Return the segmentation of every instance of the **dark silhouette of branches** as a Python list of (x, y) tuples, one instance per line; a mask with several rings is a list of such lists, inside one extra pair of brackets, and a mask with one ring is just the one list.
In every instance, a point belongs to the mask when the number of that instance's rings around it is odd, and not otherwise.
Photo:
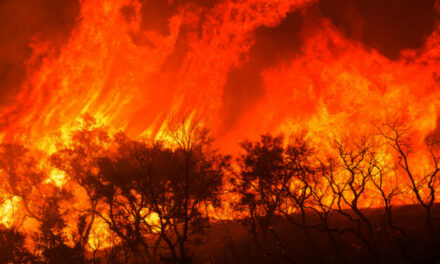
[(8, 228), (4, 226), (0, 226), (0, 263), (36, 263), (38, 260), (38, 258), (32, 254), (30, 250), (25, 247), (25, 234), (22, 233), (13, 228)]
[(405, 175), (408, 181), (409, 190), (416, 202), (424, 208), (426, 225), (428, 230), (430, 255), (427, 261), (432, 262), (438, 261), (439, 257), (437, 246), (439, 242), (438, 236), (439, 232), (434, 222), (438, 220), (440, 211), (437, 203), (436, 205), (436, 198), (439, 187), (440, 171), (439, 163), (440, 159), (439, 144), (438, 135), (432, 134), (425, 139), (426, 150), (429, 154), (429, 161), (424, 164), (428, 167), (422, 172), (417, 171), (415, 167), (414, 152), (409, 129), (401, 122), (397, 121), (389, 124), (386, 124), (384, 128), (380, 130), (381, 134), (387, 141), (389, 145), (395, 152), (397, 157), (396, 166), (396, 170)]
[(14, 196), (21, 198), (21, 203), (26, 211), (26, 215), (38, 220), (41, 220), (41, 216), (33, 210), (34, 204), (38, 202), (36, 196), (40, 196), (39, 190), (37, 187), (47, 175), (37, 167), (37, 159), (30, 153), (29, 149), (18, 143), (0, 144), (0, 165), (2, 181), (1, 182), (1, 187), (4, 195), (9, 196), (6, 198), (13, 200)]
[(106, 145), (110, 143), (110, 139), (107, 133), (101, 129), (96, 127), (96, 123), (94, 119), (86, 115), (84, 118), (82, 126), (77, 130), (73, 132), (70, 144), (65, 148), (59, 150), (50, 156), (50, 161), (52, 165), (65, 173), (69, 180), (68, 186), (73, 189), (79, 186), (85, 194), (84, 200), (87, 205), (86, 209), (82, 208), (77, 212), (77, 236), (75, 239), (76, 246), (82, 249), (83, 253), (89, 248), (88, 243), (93, 225), (95, 221), (97, 209), (99, 202), (99, 195), (96, 190), (97, 182), (99, 181), (98, 174), (99, 169), (97, 163), (99, 158), (106, 154)]
[[(223, 176), (229, 165), (229, 157), (223, 156), (212, 150), (205, 130), (184, 127), (180, 130), (170, 132), (174, 144), (169, 148), (160, 143), (150, 145), (140, 142), (130, 140), (120, 134), (117, 139), (118, 147), (115, 156), (100, 159), (99, 164), (101, 181), (98, 188), (109, 211), (99, 214), (108, 224), (111, 230), (115, 232), (132, 251), (135, 256), (140, 257), (142, 261), (156, 262), (159, 253), (163, 261), (169, 261), (175, 263), (187, 263), (191, 260), (188, 254), (187, 243), (205, 230), (209, 221), (208, 217), (203, 214), (206, 204), (216, 207), (220, 204), (219, 196), (223, 185)], [(166, 254), (160, 249), (168, 249)], [(143, 254), (138, 254), (142, 250)]]
[(272, 227), (283, 218), (304, 232), (306, 238), (315, 251), (317, 256), (308, 255), (291, 249), (290, 252), (320, 263), (320, 250), (310, 235), (308, 229), (314, 228), (308, 224), (306, 211), (311, 194), (313, 169), (309, 159), (311, 151), (303, 141), (299, 140), (285, 148), (282, 136), (274, 137), (264, 134), (259, 142), (244, 142), (242, 146), (245, 152), (238, 160), (240, 171), (232, 182), (235, 187), (235, 191), (239, 194), (240, 200), (235, 204), (235, 208), (245, 213), (245, 220), (249, 227), (257, 248), (267, 257), (275, 254), (268, 251), (264, 243), (268, 241), (268, 230), (276, 242), (282, 257), (287, 261), (292, 263), (296, 262), (288, 254), (285, 246)]
[[(226, 262), (247, 263), (332, 263), (375, 262), (435, 263), (439, 261), (439, 208), (438, 201), (440, 162), (440, 141), (436, 131), (421, 140), (399, 121), (381, 127), (378, 133), (362, 137), (337, 139), (323, 150), (318, 146), (311, 147), (306, 139), (292, 137), (287, 143), (283, 136), (262, 135), (259, 141), (246, 141), (241, 144), (242, 152), (235, 161), (215, 149), (208, 130), (194, 120), (178, 123), (163, 134), (163, 141), (148, 141), (131, 139), (123, 133), (109, 135), (89, 116), (85, 116), (82, 125), (73, 132), (69, 141), (48, 157), (42, 152), (31, 150), (19, 143), (0, 144), (0, 178), (4, 215), (0, 220), (0, 263), (221, 263)], [(49, 176), (54, 169), (65, 176), (65, 183), (56, 185)], [(222, 216), (226, 208), (233, 219), (216, 219), (211, 216)], [(415, 203), (407, 206), (397, 206), (400, 201)]]
[(265, 256), (271, 254), (266, 248), (265, 243), (268, 237), (270, 227), (275, 223), (280, 212), (280, 207), (285, 199), (285, 194), (283, 187), (280, 183), (290, 181), (291, 175), (285, 175), (283, 138), (281, 136), (275, 137), (268, 135), (263, 135), (260, 142), (252, 142), (246, 141), (241, 145), (245, 152), (238, 160), (240, 171), (232, 180), (235, 192), (239, 194), (240, 200), (234, 204), (234, 208), (246, 214), (245, 223), (249, 228), (255, 244), (260, 252)]

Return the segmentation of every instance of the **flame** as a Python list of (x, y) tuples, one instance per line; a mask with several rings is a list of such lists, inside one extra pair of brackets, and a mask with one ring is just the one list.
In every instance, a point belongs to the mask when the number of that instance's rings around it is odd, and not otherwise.
[(91, 250), (100, 250), (114, 246), (113, 245), (111, 241), (116, 242), (111, 236), (111, 232), (109, 231), (108, 226), (102, 219), (97, 219), (93, 226), (93, 231), (92, 229), (91, 234), (88, 241), (88, 246), (89, 246)]
[(58, 187), (62, 187), (66, 182), (66, 176), (65, 172), (57, 169), (52, 169), (50, 173), (50, 175), (48, 179), (46, 179), (44, 183), (52, 183), (56, 185)]
[[(82, 127), (81, 117), (88, 113), (111, 134), (121, 131), (134, 138), (153, 138), (171, 141), (164, 132), (176, 119), (184, 118), (183, 127), (197, 118), (213, 131), (218, 148), (227, 153), (236, 153), (239, 142), (246, 138), (253, 139), (266, 132), (302, 135), (312, 146), (321, 149), (326, 156), (332, 151), (330, 142), (335, 139), (360, 137), (370, 134), (389, 119), (402, 119), (410, 126), (417, 148), (417, 161), (412, 161), (420, 174), (426, 171), (429, 158), (421, 146), (427, 136), (436, 130), (440, 101), (439, 83), (440, 69), (440, 26), (436, 25), (434, 30), (418, 50), (403, 50), (399, 58), (390, 59), (359, 41), (351, 39), (312, 7), (316, 0), (273, 0), (215, 1), (211, 8), (184, 1), (166, 23), (167, 33), (143, 27), (142, 4), (135, 0), (82, 0), (78, 21), (68, 40), (58, 52), (50, 42), (34, 40), (30, 45), (34, 53), (26, 62), (27, 77), (11, 103), (0, 106), (0, 117), (5, 122), (0, 129), (0, 140), (4, 142), (20, 140), (32, 149), (39, 149), (50, 155), (58, 149), (69, 145), (72, 132)], [(293, 55), (265, 64), (266, 57), (254, 54), (258, 41), (257, 30), (278, 28), (293, 13), (304, 17), (299, 34), (301, 45)], [(231, 103), (227, 98), (243, 88), (231, 82), (232, 74), (244, 68), (242, 78), (260, 79), (259, 88), (244, 90), (243, 95)], [(108, 240), (108, 231), (102, 222), (94, 225), (89, 247), (96, 249)], [(0, 207), (1, 223), (11, 225), (14, 213), (14, 204), (20, 201), (17, 196), (6, 200)], [(62, 187), (69, 181), (63, 171), (46, 167), (49, 177), (44, 181)], [(379, 161), (385, 163), (392, 162), (394, 158), (387, 148), (379, 149)], [(399, 183), (399, 173), (391, 172), (387, 181), (391, 183)], [(231, 218), (228, 204), (224, 212), (216, 213), (218, 218)], [(157, 222), (157, 216), (151, 215), (148, 221)], [(121, 10), (130, 10), (129, 16)], [(403, 197), (401, 203), (409, 203)]]
[[(261, 26), (274, 27), (294, 9), (312, 1), (278, 1), (268, 4), (264, 1), (225, 2), (217, 4), (208, 14), (199, 39), (189, 30), (187, 54), (181, 58), (181, 65), (165, 66), (175, 50), (184, 27), (191, 27), (200, 22), (201, 10), (182, 10), (169, 20), (169, 35), (160, 35), (153, 30), (144, 32), (141, 27), (141, 5), (136, 1), (121, 1), (83, 1), (79, 23), (58, 56), (54, 54), (45, 58), (38, 68), (32, 58), (28, 63), (31, 74), (16, 97), (14, 105), (2, 110), (4, 115), (13, 114), (17, 115), (2, 134), (2, 138), (23, 137), (51, 153), (54, 149), (54, 141), (66, 141), (81, 114), (89, 113), (111, 131), (123, 130), (133, 137), (157, 135), (176, 116), (188, 114), (202, 116), (208, 126), (212, 127), (225, 150), (236, 150), (236, 143), (245, 138), (254, 138), (267, 131), (280, 131), (288, 134), (296, 132), (294, 126), (308, 130), (312, 139), (326, 126), (332, 126), (328, 134), (339, 134), (344, 131), (354, 132), (356, 126), (369, 126), (391, 116), (404, 115), (415, 128), (425, 134), (434, 129), (437, 115), (439, 93), (435, 92), (436, 82), (434, 77), (439, 68), (436, 58), (438, 35), (436, 30), (427, 40), (425, 45), (419, 53), (407, 52), (399, 61), (391, 61), (374, 50), (368, 50), (361, 44), (348, 40), (326, 19), (305, 23), (307, 34), (299, 56), (263, 70), (261, 74), (265, 92), (227, 131), (223, 130), (224, 111), (230, 111), (221, 103), (222, 91), (230, 70), (243, 64), (240, 57), (252, 48), (252, 31)], [(33, 43), (34, 58), (48, 49), (46, 43)], [(128, 21), (120, 11), (125, 7), (133, 9), (133, 15)]]
[(0, 219), (0, 223), (8, 227), (11, 227), (16, 219), (15, 220), (15, 215), (17, 210), (17, 206), (18, 206), (20, 201), (20, 197), (14, 196), (13, 197), (5, 200), (0, 207), (0, 214), (1, 218)]

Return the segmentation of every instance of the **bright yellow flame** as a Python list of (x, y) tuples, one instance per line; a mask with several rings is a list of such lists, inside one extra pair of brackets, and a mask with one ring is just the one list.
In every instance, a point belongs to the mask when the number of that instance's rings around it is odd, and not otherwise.
[(114, 238), (112, 238), (107, 225), (102, 219), (98, 218), (97, 217), (93, 226), (92, 231), (89, 237), (88, 243), (89, 247), (93, 250), (99, 250), (110, 247), (114, 245)]
[(47, 178), (44, 183), (52, 183), (61, 188), (66, 182), (66, 176), (65, 172), (55, 168), (51, 170), (48, 180)]
[(0, 207), (0, 223), (8, 227), (11, 227), (15, 219), (14, 219), (16, 207), (20, 200), (20, 198), (16, 196), (14, 196), (11, 198), (6, 200)]

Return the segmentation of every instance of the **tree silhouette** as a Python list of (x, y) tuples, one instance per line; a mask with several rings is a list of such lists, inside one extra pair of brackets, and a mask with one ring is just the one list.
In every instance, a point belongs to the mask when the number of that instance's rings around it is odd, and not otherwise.
[(98, 159), (105, 155), (110, 142), (110, 138), (107, 133), (96, 125), (96, 121), (92, 117), (85, 115), (79, 128), (72, 133), (68, 146), (57, 151), (50, 158), (51, 165), (58, 169), (65, 172), (68, 182), (65, 186), (73, 191), (78, 191), (74, 188), (80, 188), (85, 195), (82, 198), (82, 208), (76, 209), (76, 237), (74, 238), (76, 246), (81, 249), (84, 255), (89, 248), (88, 244), (91, 230), (94, 224), (97, 213), (99, 201), (99, 195), (95, 189), (98, 178)]
[(238, 160), (240, 171), (233, 180), (233, 184), (236, 192), (240, 193), (240, 200), (236, 205), (237, 210), (245, 211), (250, 218), (250, 227), (256, 243), (258, 247), (262, 248), (256, 234), (261, 232), (266, 235), (277, 213), (279, 213), (280, 205), (285, 199), (284, 185), (279, 184), (290, 181), (292, 175), (286, 174), (286, 167), (284, 161), (284, 154), (283, 139), (281, 136), (275, 137), (268, 135), (263, 135), (260, 142), (245, 142), (241, 145), (245, 152)]
[(437, 134), (433, 133), (425, 138), (425, 150), (427, 151), (429, 159), (425, 164), (426, 168), (421, 172), (418, 171), (414, 162), (414, 151), (411, 139), (410, 131), (406, 125), (400, 121), (395, 121), (384, 126), (380, 131), (383, 136), (394, 151), (397, 156), (396, 166), (396, 170), (407, 177), (408, 183), (408, 187), (410, 194), (419, 205), (424, 209), (425, 217), (425, 221), (427, 228), (429, 240), (427, 247), (429, 250), (429, 256), (426, 256), (426, 261), (434, 263), (440, 259), (438, 251), (439, 241), (439, 232), (437, 223), (440, 216), (440, 207), (436, 202), (440, 184), (440, 142)]
[[(33, 217), (34, 219), (41, 220), (37, 212), (33, 211), (34, 205), (38, 204), (38, 201), (41, 194), (39, 189), (36, 187), (40, 185), (47, 175), (37, 166), (37, 160), (28, 149), (21, 144), (17, 143), (6, 143), (0, 145), (0, 169), (2, 173), (0, 173), (2, 194), (12, 201), (14, 196), (19, 197), (26, 212), (25, 216), (21, 216), (21, 220), (17, 217), (14, 221), (18, 221), (22, 220), (27, 216)], [(21, 206), (17, 205), (17, 209)]]
[[(112, 230), (118, 235), (131, 251), (132, 255), (137, 257), (141, 261), (156, 262), (159, 254), (162, 261), (177, 263), (190, 263), (190, 258), (186, 244), (203, 232), (209, 222), (205, 210), (207, 206), (219, 206), (219, 196), (223, 182), (223, 176), (229, 165), (229, 157), (220, 155), (210, 147), (207, 131), (199, 127), (183, 127), (179, 130), (170, 132), (171, 146), (166, 148), (162, 143), (147, 144), (142, 142), (130, 140), (120, 134), (116, 138), (118, 148), (114, 156), (100, 159), (99, 164), (101, 181), (98, 188), (107, 206), (107, 212), (100, 214)], [(162, 249), (159, 253), (159, 249), (167, 248), (166, 254)]]
[(38, 258), (32, 254), (25, 246), (25, 235), (16, 230), (12, 228), (8, 228), (4, 226), (0, 226), (0, 263), (36, 263), (38, 260)]
[[(238, 160), (240, 171), (231, 183), (235, 186), (235, 192), (239, 193), (240, 199), (235, 205), (235, 209), (245, 212), (246, 220), (258, 249), (266, 255), (273, 255), (273, 252), (268, 252), (265, 245), (270, 231), (275, 239), (282, 257), (289, 262), (294, 263), (286, 247), (279, 238), (272, 227), (283, 218), (293, 225), (303, 231), (310, 244), (319, 254), (319, 250), (308, 231), (311, 227), (307, 223), (306, 212), (308, 200), (311, 196), (312, 180), (314, 169), (309, 159), (312, 152), (302, 140), (298, 139), (292, 144), (285, 144), (282, 136), (273, 137), (269, 135), (262, 135), (260, 142), (244, 142), (242, 146), (245, 152)], [(298, 251), (290, 250), (292, 253), (316, 260), (314, 256), (307, 255)]]
[(36, 248), (42, 258), (44, 263), (68, 263), (77, 264), (85, 262), (85, 257), (80, 248), (74, 247), (73, 248), (68, 245), (68, 238), (65, 233), (66, 224), (64, 219), (67, 216), (62, 212), (60, 203), (68, 198), (71, 195), (62, 190), (56, 191), (52, 195), (45, 197), (41, 208), (42, 214), (38, 233), (34, 234), (34, 240), (36, 244)]
[[(164, 141), (135, 140), (122, 133), (110, 135), (97, 125), (93, 118), (85, 116), (80, 126), (72, 134), (66, 145), (58, 148), (50, 157), (37, 150), (31, 150), (19, 143), (0, 144), (0, 185), (5, 213), (0, 226), (0, 263), (149, 263), (211, 263), (219, 259), (215, 256), (203, 257), (214, 252), (209, 242), (220, 243), (221, 247), (233, 253), (224, 260), (240, 262), (335, 263), (365, 262), (386, 263), (393, 261), (413, 263), (434, 263), (439, 260), (439, 223), (440, 209), (438, 202), (440, 163), (440, 142), (437, 130), (418, 142), (414, 139), (411, 130), (401, 122), (395, 122), (380, 128), (378, 133), (356, 138), (344, 138), (337, 140), (323, 151), (318, 147), (312, 148), (304, 138), (291, 137), (287, 143), (283, 136), (262, 135), (258, 141), (241, 143), (242, 153), (233, 164), (230, 157), (220, 153), (214, 148), (208, 131), (199, 123), (192, 121), (181, 123), (162, 134)], [(237, 218), (230, 220), (221, 219), (214, 225), (210, 214), (220, 208), (224, 200), (233, 205), (228, 212)], [(56, 186), (49, 178), (54, 168), (65, 173), (65, 184)], [(93, 235), (104, 230), (106, 236), (97, 240)], [(414, 205), (395, 206), (401, 200)]]

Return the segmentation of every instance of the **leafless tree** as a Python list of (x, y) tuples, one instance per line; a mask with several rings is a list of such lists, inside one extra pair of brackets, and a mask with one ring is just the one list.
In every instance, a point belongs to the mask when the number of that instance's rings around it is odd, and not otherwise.
[(406, 176), (407, 182), (409, 187), (410, 193), (415, 200), (425, 211), (425, 220), (428, 232), (429, 240), (429, 246), (430, 252), (429, 261), (435, 262), (439, 259), (438, 248), (438, 232), (436, 222), (439, 216), (439, 207), (436, 200), (437, 192), (439, 191), (440, 167), (440, 156), (438, 135), (434, 133), (428, 136), (425, 140), (425, 144), (426, 150), (430, 159), (426, 164), (419, 164), (428, 167), (421, 172), (416, 169), (415, 158), (415, 154), (411, 140), (410, 130), (401, 121), (397, 121), (385, 125), (380, 131), (382, 135), (387, 141), (389, 145), (395, 152), (397, 157), (396, 166), (396, 170)]

